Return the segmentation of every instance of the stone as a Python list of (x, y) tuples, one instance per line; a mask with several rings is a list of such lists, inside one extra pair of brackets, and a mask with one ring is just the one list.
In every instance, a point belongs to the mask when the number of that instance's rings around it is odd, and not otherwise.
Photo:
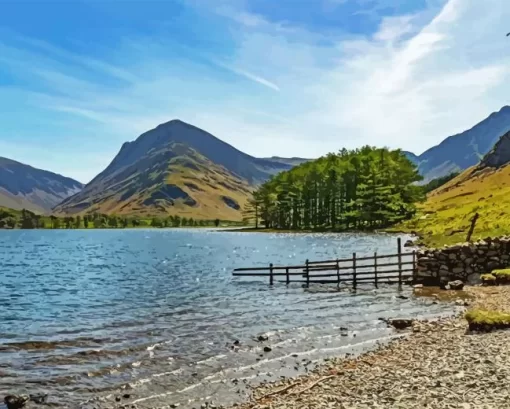
[(38, 394), (31, 394), (29, 397), (31, 402), (33, 402), (37, 404), (43, 404), (47, 402), (48, 394), (46, 393), (42, 393)]
[(7, 408), (8, 409), (20, 409), (24, 407), (29, 400), (29, 396), (23, 395), (6, 395), (4, 399), (4, 403), (6, 404)]
[(414, 246), (414, 242), (411, 240), (409, 240), (405, 242), (404, 247), (412, 247)]
[(272, 348), (268, 346), (265, 346), (264, 348), (264, 352), (265, 352), (267, 353), (272, 351)]
[(456, 260), (457, 258), (456, 254), (454, 253), (452, 253), (448, 255), (448, 258), (451, 260)]
[(449, 289), (454, 290), (462, 290), (464, 286), (464, 284), (463, 282), (459, 280), (455, 280), (448, 283), (448, 285)]
[(413, 319), (400, 318), (397, 318), (393, 319), (389, 319), (387, 323), (397, 329), (405, 329), (411, 327), (413, 324)]
[(453, 274), (460, 274), (464, 272), (465, 271), (463, 267), (456, 267), (452, 269)]
[(174, 403), (169, 406), (173, 409), (180, 407), (179, 406), (181, 405), (178, 403)]
[(269, 340), (269, 336), (266, 334), (260, 334), (257, 338), (258, 341), (261, 342), (267, 341)]

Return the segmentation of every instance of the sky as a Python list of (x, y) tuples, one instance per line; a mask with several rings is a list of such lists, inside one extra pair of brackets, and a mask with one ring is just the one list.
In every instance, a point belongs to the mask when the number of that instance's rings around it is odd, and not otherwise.
[(177, 118), (199, 127), (253, 156), (318, 157), (327, 153), (368, 144), (408, 150), (418, 154), (451, 135), (467, 129), (510, 102), (510, 9), (509, 0), (130, 0), (0, 0), (0, 155), (87, 182), (108, 165), (124, 143), (159, 124)]

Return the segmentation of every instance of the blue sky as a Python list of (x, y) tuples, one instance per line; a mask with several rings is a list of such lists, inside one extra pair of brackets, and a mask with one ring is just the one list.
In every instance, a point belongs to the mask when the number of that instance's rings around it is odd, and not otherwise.
[(134, 140), (139, 134), (175, 117), (201, 127), (253, 156), (319, 156), (328, 152), (369, 144), (403, 148), (419, 153), (453, 133), (463, 131), (510, 101), (510, 40), (504, 36), (510, 29), (510, 4), (505, 0), (241, 0), (107, 0), (0, 0), (0, 155), (87, 182), (110, 163), (124, 141)]

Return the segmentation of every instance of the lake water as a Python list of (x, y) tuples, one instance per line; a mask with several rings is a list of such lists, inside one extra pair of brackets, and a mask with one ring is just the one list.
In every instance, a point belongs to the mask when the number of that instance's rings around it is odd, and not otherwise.
[[(51, 402), (58, 406), (93, 408), (118, 406), (114, 398), (126, 394), (121, 403), (135, 403), (140, 408), (156, 408), (179, 402), (183, 407), (199, 407), (203, 399), (229, 403), (246, 396), (245, 383), (293, 375), (306, 371), (307, 363), (332, 354), (339, 355), (389, 339), (394, 335), (377, 318), (382, 317), (432, 315), (445, 312), (445, 306), (431, 304), (430, 300), (400, 299), (396, 287), (373, 289), (370, 285), (354, 294), (348, 291), (330, 292), (321, 287), (305, 289), (298, 285), (275, 284), (271, 289), (266, 280), (231, 278), (233, 268), (269, 264), (302, 264), (306, 259), (317, 260), (350, 256), (355, 250), (358, 254), (395, 253), (397, 236), (353, 234), (264, 234), (198, 230), (146, 230), (0, 231), (0, 394), (47, 392)], [(270, 340), (262, 345), (254, 339), (259, 333), (270, 333)], [(271, 345), (272, 351), (264, 354), (263, 345)], [(241, 346), (232, 348), (237, 339)]]

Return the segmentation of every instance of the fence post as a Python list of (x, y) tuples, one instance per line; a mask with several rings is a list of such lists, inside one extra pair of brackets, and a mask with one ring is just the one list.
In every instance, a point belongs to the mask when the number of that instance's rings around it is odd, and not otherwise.
[(353, 289), (356, 290), (357, 286), (356, 266), (356, 253), (353, 253)]
[(397, 240), (398, 252), (398, 281), (399, 291), (402, 287), (402, 255), (401, 242), (401, 238), (398, 238)]
[(412, 257), (413, 262), (412, 266), (413, 270), (412, 275), (413, 273), (413, 284), (416, 284), (417, 280), (416, 278), (417, 274), (416, 261), (416, 252), (417, 251), (413, 250)]
[(310, 260), (306, 259), (306, 277), (307, 287), (309, 287), (310, 280), (309, 273), (309, 261)]
[(378, 288), (378, 279), (377, 262), (377, 252), (375, 252), (374, 255), (374, 263), (375, 281), (375, 287)]
[(339, 289), (340, 285), (340, 274), (339, 261), (337, 258), (336, 263), (337, 280), (337, 286)]
[(269, 283), (272, 287), (273, 283), (273, 265), (271, 262), (270, 267), (270, 283)]
[(290, 281), (289, 270), (288, 266), (286, 269), (286, 284), (289, 285)]

